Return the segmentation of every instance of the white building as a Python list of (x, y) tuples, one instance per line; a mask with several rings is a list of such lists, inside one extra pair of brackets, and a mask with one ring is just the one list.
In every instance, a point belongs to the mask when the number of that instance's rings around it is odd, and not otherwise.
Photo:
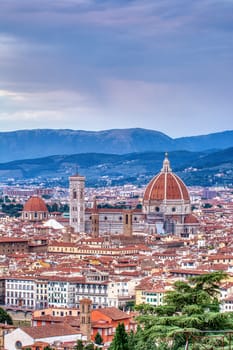
[(47, 343), (52, 345), (56, 342), (67, 342), (76, 341), (79, 339), (83, 339), (81, 333), (76, 330), (72, 327), (67, 324), (55, 324), (53, 325), (49, 325), (38, 327), (26, 327), (18, 328), (11, 332), (5, 335), (4, 339), (5, 349), (8, 350), (18, 350), (25, 346), (30, 346), (39, 341)]
[(135, 286), (140, 282), (135, 279), (123, 278), (125, 279), (120, 279), (109, 281), (108, 290), (108, 306), (110, 307), (114, 306), (115, 307), (119, 307), (120, 304), (122, 299), (126, 300), (126, 298), (131, 299), (135, 296)]
[(8, 278), (6, 279), (5, 288), (5, 305), (9, 306), (18, 307), (23, 307), (29, 309), (35, 309), (36, 305), (36, 281), (31, 278), (24, 277), (16, 278), (15, 278), (11, 277), (13, 278)]

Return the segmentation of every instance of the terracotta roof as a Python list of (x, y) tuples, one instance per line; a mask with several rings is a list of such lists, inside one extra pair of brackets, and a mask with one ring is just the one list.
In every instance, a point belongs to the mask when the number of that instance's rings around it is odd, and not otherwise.
[[(106, 307), (108, 308), (104, 308), (98, 309), (98, 313), (99, 312), (110, 318), (115, 321), (125, 319), (130, 318), (130, 316), (124, 312), (114, 307)], [(93, 311), (94, 313), (94, 310)]]
[(165, 154), (165, 158), (163, 162), (163, 167), (161, 170), (161, 172), (152, 179), (147, 186), (145, 191), (143, 200), (146, 201), (154, 200), (156, 201), (171, 200), (175, 200), (190, 201), (188, 190), (182, 180), (178, 176), (173, 173), (170, 167), (170, 163), (167, 157), (167, 154)]
[(188, 191), (185, 185), (181, 179), (176, 175), (171, 172), (169, 173), (161, 172), (161, 173), (155, 176), (150, 182), (146, 188), (143, 200), (173, 200), (178, 199), (185, 200), (189, 201), (190, 200)]
[(74, 328), (67, 324), (54, 324), (50, 325), (35, 327), (21, 327), (22, 331), (26, 333), (34, 339), (42, 339), (48, 337), (62, 336), (69, 335), (79, 334)]
[(28, 242), (28, 239), (17, 238), (9, 237), (1, 237), (0, 239), (0, 243), (15, 243)]
[(79, 326), (80, 324), (80, 318), (76, 316), (59, 316), (47, 315), (43, 315), (41, 316), (33, 316), (33, 320), (36, 321), (40, 321), (51, 322), (51, 324), (56, 323), (67, 323), (70, 325), (75, 326)]
[(197, 217), (192, 214), (190, 214), (186, 216), (184, 220), (184, 223), (187, 224), (196, 224), (200, 222), (198, 220)]
[(31, 196), (27, 202), (26, 202), (24, 206), (23, 211), (32, 212), (48, 212), (48, 210), (45, 203), (41, 197), (35, 196)]
[(32, 343), (34, 344), (24, 346), (21, 348), (27, 350), (29, 348), (33, 346), (36, 347), (42, 347), (43, 345), (43, 348), (50, 345), (50, 344), (46, 342), (39, 341), (37, 342)]

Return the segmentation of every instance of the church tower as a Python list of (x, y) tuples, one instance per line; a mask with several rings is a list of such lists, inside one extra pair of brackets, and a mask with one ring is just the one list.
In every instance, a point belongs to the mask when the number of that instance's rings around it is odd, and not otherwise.
[(84, 197), (85, 181), (85, 177), (78, 174), (70, 177), (69, 179), (70, 201), (70, 226), (73, 227), (75, 233), (80, 233), (85, 231), (85, 208)]
[(83, 335), (86, 336), (86, 339), (88, 343), (91, 339), (91, 307), (92, 301), (89, 299), (85, 298), (85, 299), (80, 300), (80, 330)]
[(123, 227), (123, 234), (127, 236), (132, 236), (132, 231), (133, 227), (132, 226), (132, 210), (124, 210), (124, 214)]
[(99, 216), (97, 204), (96, 199), (95, 197), (93, 208), (93, 211), (91, 217), (92, 236), (93, 237), (98, 237), (99, 235)]

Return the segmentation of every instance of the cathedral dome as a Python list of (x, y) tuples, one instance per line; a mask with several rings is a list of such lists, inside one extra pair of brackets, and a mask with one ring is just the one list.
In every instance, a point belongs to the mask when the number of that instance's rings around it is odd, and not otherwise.
[(166, 154), (163, 164), (163, 168), (162, 168), (160, 173), (153, 178), (147, 186), (144, 195), (144, 201), (160, 201), (175, 200), (190, 201), (189, 193), (185, 185), (181, 179), (171, 171), (173, 170), (170, 167), (170, 163), (168, 159)]
[(42, 198), (41, 198), (37, 196), (31, 196), (27, 202), (26, 202), (24, 206), (23, 211), (34, 212), (48, 212), (48, 210), (45, 203)]
[(48, 210), (46, 205), (42, 198), (41, 198), (37, 196), (32, 196), (25, 204), (22, 213), (22, 218), (23, 220), (34, 221), (39, 221), (46, 220), (48, 217)]

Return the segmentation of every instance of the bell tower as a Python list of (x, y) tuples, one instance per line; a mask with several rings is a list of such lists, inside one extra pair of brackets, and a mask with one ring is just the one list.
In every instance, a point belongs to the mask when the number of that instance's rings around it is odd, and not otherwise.
[(74, 175), (69, 177), (70, 203), (70, 226), (73, 227), (75, 233), (80, 233), (85, 231), (85, 206), (84, 197), (85, 181), (85, 177), (78, 174)]
[(97, 204), (96, 199), (95, 197), (93, 208), (93, 211), (91, 217), (92, 236), (93, 237), (98, 237), (99, 235), (99, 216)]
[(91, 339), (91, 307), (92, 301), (89, 299), (85, 298), (85, 299), (80, 300), (80, 330), (83, 335), (87, 337), (87, 339), (85, 340), (90, 341)]
[(123, 234), (127, 236), (132, 236), (133, 227), (132, 226), (132, 210), (124, 210), (124, 214), (123, 227)]

